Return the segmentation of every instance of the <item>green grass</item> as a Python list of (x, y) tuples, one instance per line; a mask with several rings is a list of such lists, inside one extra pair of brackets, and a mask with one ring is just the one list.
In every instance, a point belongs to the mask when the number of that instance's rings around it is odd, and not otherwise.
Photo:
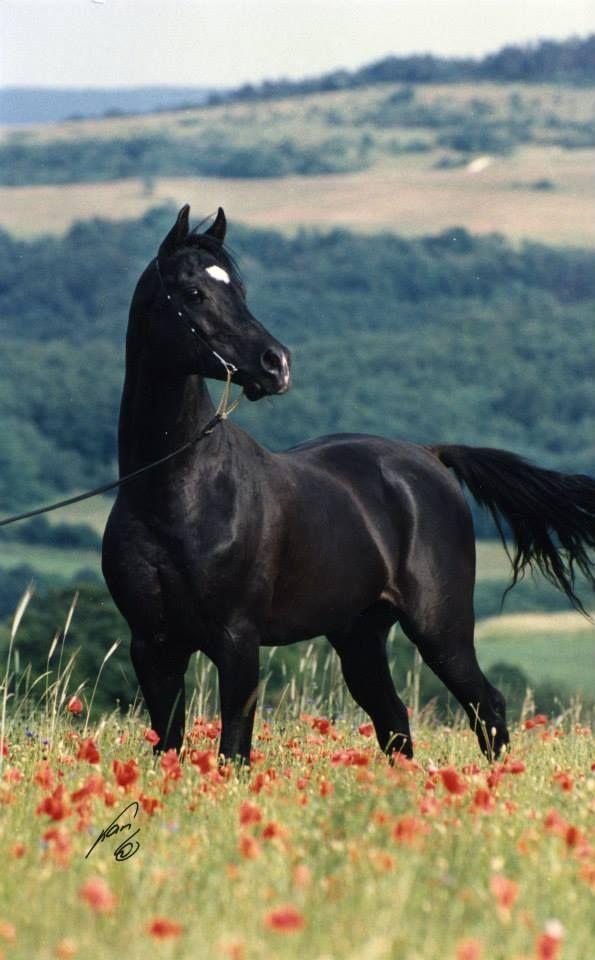
[[(78, 524), (86, 524), (94, 529), (98, 534), (102, 535), (113, 501), (113, 497), (97, 496), (50, 513), (46, 516), (51, 524), (63, 523)], [(73, 491), (71, 495), (75, 495), (81, 491)]]
[[(218, 720), (212, 713), (210, 676), (198, 671), (187, 713), (187, 734), (182, 765), (173, 751), (155, 758), (145, 737), (148, 718), (138, 703), (127, 714), (91, 715), (92, 700), (112, 651), (84, 688), (73, 688), (73, 662), (55, 642), (48, 652), (49, 675), (33, 679), (28, 671), (14, 675), (14, 644), (11, 640), (0, 681), (0, 950), (5, 958), (111, 960), (125, 949), (128, 960), (160, 956), (183, 960), (292, 960), (467, 960), (472, 946), (475, 960), (544, 960), (543, 937), (554, 937), (564, 954), (549, 953), (548, 960), (587, 960), (594, 932), (590, 902), (595, 884), (593, 809), (594, 772), (592, 730), (580, 722), (578, 706), (537, 727), (522, 721), (512, 729), (511, 753), (492, 767), (481, 757), (475, 736), (456, 715), (450, 727), (433, 722), (422, 712), (411, 717), (416, 759), (390, 766), (376, 747), (367, 718), (353, 706), (330, 660), (321, 685), (314, 687), (306, 655), (275, 711), (259, 703), (250, 770), (217, 765)], [(113, 853), (138, 828), (128, 859), (117, 861)], [(25, 596), (13, 621), (12, 636), (16, 644), (27, 601)], [(123, 828), (94, 844), (113, 823)]]
[(595, 700), (595, 630), (592, 624), (576, 612), (546, 614), (520, 614), (488, 619), (477, 625), (476, 638), (478, 656), (483, 669), (488, 669), (496, 663), (504, 662), (518, 666), (530, 677), (533, 685), (548, 681), (562, 684), (566, 693), (580, 693), (590, 700)]
[(59, 578), (69, 579), (82, 568), (90, 568), (99, 572), (99, 551), (87, 550), (72, 550), (39, 545), (31, 545), (14, 542), (7, 542), (2, 544), (0, 552), (0, 568), (9, 569), (24, 565), (30, 566), (41, 575), (49, 575)]
[[(474, 942), (484, 960), (537, 959), (537, 941), (546, 929), (564, 930), (562, 960), (587, 960), (593, 944), (592, 869), (587, 838), (592, 825), (592, 739), (588, 730), (568, 724), (556, 728), (513, 731), (513, 757), (524, 765), (516, 775), (497, 765), (495, 774), (479, 756), (474, 736), (462, 728), (417, 728), (417, 763), (390, 768), (371, 741), (358, 732), (353, 714), (322, 735), (307, 717), (258, 724), (254, 768), (241, 774), (202, 773), (188, 756), (178, 779), (168, 779), (143, 738), (144, 717), (106, 718), (88, 730), (101, 754), (96, 765), (77, 759), (84, 723), (57, 706), (53, 713), (20, 711), (32, 738), (17, 720), (10, 723), (1, 792), (0, 849), (0, 940), (8, 957), (48, 959), (59, 955), (111, 960), (125, 949), (128, 960), (153, 957), (256, 960), (294, 958), (301, 960), (455, 960), (465, 940)], [(126, 833), (101, 842), (86, 860), (87, 849), (128, 803), (149, 797), (161, 804), (151, 816), (142, 807), (134, 823), (140, 848), (130, 860), (115, 862), (113, 852)], [(137, 777), (126, 790), (116, 784), (113, 761), (135, 761)], [(92, 906), (80, 895), (88, 882), (104, 884), (105, 912)], [(269, 926), (275, 910), (290, 906), (298, 929), (279, 931)], [(149, 928), (157, 916), (180, 924), (168, 939), (157, 941)], [(189, 747), (214, 760), (214, 743), (197, 727)], [(447, 791), (439, 769), (456, 768), (461, 795)], [(82, 801), (72, 797), (93, 775), (100, 776), (95, 792)], [(498, 883), (510, 892), (514, 902), (508, 907), (496, 901)], [(53, 819), (41, 806), (59, 784)], [(43, 786), (34, 780), (41, 769), (50, 769), (54, 784)], [(567, 774), (573, 789), (565, 792), (555, 773)], [(350, 749), (358, 765), (344, 765)], [(487, 813), (478, 804), (478, 795), (488, 803)]]

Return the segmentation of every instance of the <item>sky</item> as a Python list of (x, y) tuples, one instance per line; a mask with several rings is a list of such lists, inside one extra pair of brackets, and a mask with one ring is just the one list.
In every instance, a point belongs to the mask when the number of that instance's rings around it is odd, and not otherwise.
[(561, 39), (595, 33), (595, 2), (591, 0), (0, 0), (0, 86), (102, 87), (107, 86), (175, 85), (223, 88), (270, 78), (312, 76), (338, 68), (354, 68), (392, 54), (428, 52), (445, 55), (478, 56), (509, 43), (527, 43), (542, 38)]

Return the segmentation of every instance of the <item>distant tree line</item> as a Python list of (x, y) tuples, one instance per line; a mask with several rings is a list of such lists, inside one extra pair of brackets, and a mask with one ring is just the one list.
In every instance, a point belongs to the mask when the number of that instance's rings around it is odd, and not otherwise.
[(207, 102), (212, 104), (277, 98), (346, 89), (381, 83), (448, 83), (487, 80), (499, 82), (563, 83), (589, 86), (595, 82), (595, 33), (585, 38), (571, 38), (562, 41), (544, 40), (529, 45), (509, 45), (480, 59), (439, 57), (428, 54), (403, 56), (392, 55), (354, 71), (337, 70), (318, 77), (301, 80), (269, 80), (257, 85), (247, 84), (231, 92), (211, 94)]
[(157, 175), (176, 177), (202, 176), (226, 178), (277, 178), (292, 175), (316, 175), (354, 171), (367, 166), (367, 154), (357, 144), (338, 136), (333, 136), (312, 145), (304, 145), (289, 137), (274, 143), (262, 141), (244, 147), (228, 139), (219, 139), (216, 143), (204, 130), (199, 135), (176, 137), (165, 134), (138, 134), (123, 138), (82, 137), (68, 141), (28, 142), (18, 131), (0, 146), (0, 184), (10, 186), (29, 184), (63, 184), (75, 182), (108, 181), (127, 178), (150, 178)]

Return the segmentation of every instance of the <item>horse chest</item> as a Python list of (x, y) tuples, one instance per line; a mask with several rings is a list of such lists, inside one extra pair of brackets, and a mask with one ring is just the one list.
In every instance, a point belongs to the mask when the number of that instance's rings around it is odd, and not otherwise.
[(237, 592), (237, 582), (241, 579), (238, 552), (234, 545), (233, 526), (227, 517), (201, 516), (195, 511), (182, 514), (184, 523), (178, 523), (175, 516), (157, 519), (151, 516), (140, 516), (135, 510), (115, 509), (108, 525), (104, 541), (104, 571), (117, 604), (126, 618), (131, 622), (147, 621), (147, 627), (152, 630), (157, 622), (172, 621), (185, 632), (195, 632), (196, 624), (220, 620), (230, 596)]

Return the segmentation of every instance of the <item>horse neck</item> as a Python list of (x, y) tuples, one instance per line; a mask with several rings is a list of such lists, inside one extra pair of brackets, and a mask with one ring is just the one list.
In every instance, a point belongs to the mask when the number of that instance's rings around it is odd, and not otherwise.
[[(127, 340), (126, 369), (119, 420), (119, 460), (121, 476), (161, 458), (194, 438), (214, 415), (214, 406), (203, 378), (197, 375), (179, 377), (166, 374), (149, 363), (143, 352), (142, 343), (132, 325)], [(168, 476), (196, 453), (192, 448), (187, 454), (173, 460), (168, 471), (159, 470), (160, 477)], [(213, 450), (214, 444), (209, 442), (209, 450)]]

